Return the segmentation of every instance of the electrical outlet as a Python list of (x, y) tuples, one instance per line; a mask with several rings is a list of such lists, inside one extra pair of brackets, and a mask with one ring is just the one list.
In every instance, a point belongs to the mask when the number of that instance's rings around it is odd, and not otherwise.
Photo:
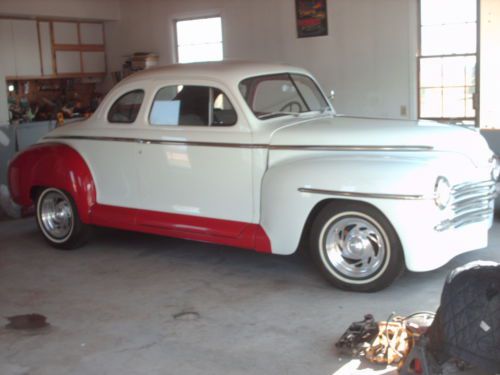
[(407, 116), (407, 106), (405, 105), (401, 105), (400, 108), (400, 115), (403, 116)]

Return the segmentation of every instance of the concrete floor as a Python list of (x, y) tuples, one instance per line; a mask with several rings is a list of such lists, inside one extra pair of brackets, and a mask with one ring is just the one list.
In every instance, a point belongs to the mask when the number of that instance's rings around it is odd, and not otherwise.
[[(40, 331), (18, 331), (2, 328), (7, 321), (0, 324), (0, 375), (117, 374), (309, 374), (371, 374), (376, 372), (362, 367), (356, 371), (357, 364), (348, 358), (339, 358), (333, 345), (353, 320), (360, 320), (366, 312), (373, 313), (376, 319), (384, 320), (393, 312), (403, 315), (422, 310), (436, 310), (445, 275), (454, 267), (476, 259), (500, 260), (500, 221), (495, 223), (488, 249), (460, 256), (441, 269), (426, 274), (407, 273), (390, 288), (375, 294), (355, 294), (336, 290), (324, 281), (309, 262), (300, 256), (285, 257), (265, 255), (237, 249), (146, 235), (99, 229), (93, 240), (84, 248), (71, 252), (58, 251), (47, 245), (38, 233), (33, 219), (0, 222), (0, 317), (37, 312), (46, 316), (51, 326)], [(176, 319), (177, 313), (196, 312), (200, 316), (186, 315)], [(388, 373), (380, 367), (376, 373)], [(481, 374), (479, 370), (468, 374)]]

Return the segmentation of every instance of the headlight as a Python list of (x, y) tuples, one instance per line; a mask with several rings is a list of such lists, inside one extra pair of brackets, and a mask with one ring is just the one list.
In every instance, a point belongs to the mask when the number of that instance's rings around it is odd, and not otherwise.
[(441, 176), (437, 180), (435, 185), (434, 194), (434, 199), (437, 206), (441, 209), (445, 209), (450, 201), (451, 195), (451, 188), (449, 183), (446, 178)]
[(500, 176), (500, 164), (497, 156), (495, 155), (494, 155), (490, 158), (491, 176), (492, 180), (497, 181)]

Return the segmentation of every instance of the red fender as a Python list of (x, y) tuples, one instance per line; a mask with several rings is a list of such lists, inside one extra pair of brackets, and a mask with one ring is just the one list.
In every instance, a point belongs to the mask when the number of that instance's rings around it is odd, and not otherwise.
[(77, 151), (67, 145), (50, 143), (37, 144), (18, 154), (9, 165), (8, 175), (9, 187), (12, 198), (15, 202), (23, 207), (33, 206), (32, 193), (34, 187), (54, 187), (65, 191), (71, 195), (75, 202), (82, 222), (89, 223), (90, 212), (92, 207), (96, 204), (96, 191), (94, 181), (90, 171), (85, 161)]

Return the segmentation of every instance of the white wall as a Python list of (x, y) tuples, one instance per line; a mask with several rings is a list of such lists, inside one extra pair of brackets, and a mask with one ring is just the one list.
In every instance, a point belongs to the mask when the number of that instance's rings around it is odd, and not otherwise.
[[(416, 0), (328, 0), (329, 26), (329, 36), (300, 39), (296, 38), (295, 2), (291, 0), (141, 0), (121, 0), (121, 21), (107, 23), (106, 28), (108, 60), (110, 71), (120, 70), (125, 55), (140, 51), (151, 51), (159, 54), (161, 65), (175, 62), (173, 25), (175, 19), (216, 15), (222, 15), (223, 21), (224, 57), (232, 59), (247, 59), (284, 62), (305, 67), (313, 73), (328, 92), (333, 87), (336, 92), (335, 106), (340, 113), (367, 116), (406, 118), (416, 117), (416, 87), (415, 78), (417, 39)], [(407, 115), (401, 115), (401, 106), (406, 107)]]

